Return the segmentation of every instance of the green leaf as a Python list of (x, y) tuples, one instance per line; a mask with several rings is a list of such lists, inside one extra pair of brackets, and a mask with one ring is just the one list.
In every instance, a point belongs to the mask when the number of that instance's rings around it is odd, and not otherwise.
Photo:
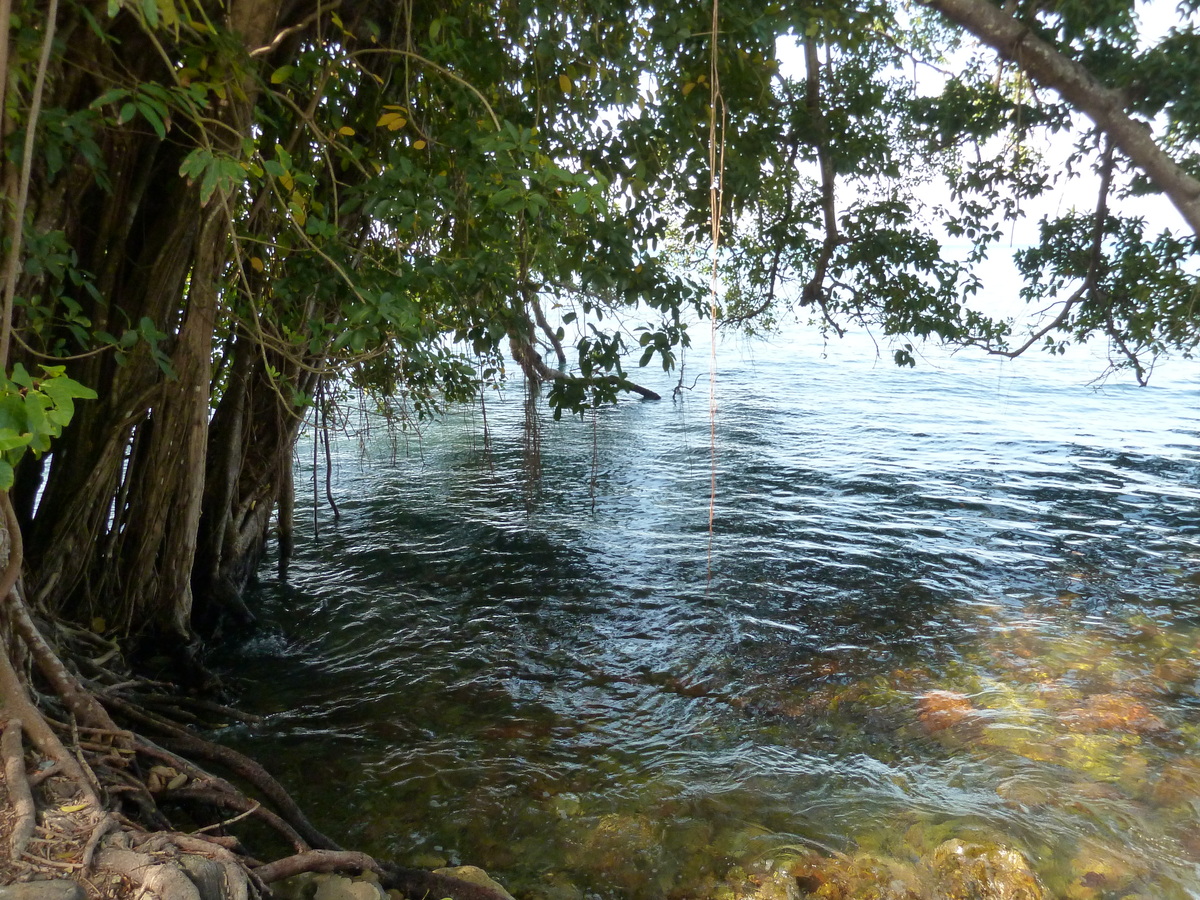
[(157, 28), (159, 24), (159, 13), (157, 0), (142, 0), (142, 8), (148, 23), (151, 28)]
[(45, 380), (41, 385), (41, 390), (48, 395), (57, 403), (68, 402), (73, 398), (78, 399), (98, 399), (96, 391), (66, 376), (61, 376)]
[(153, 106), (148, 103), (139, 101), (137, 107), (143, 116), (151, 126), (160, 140), (166, 138), (166, 129), (163, 120)]
[(14, 485), (14, 471), (12, 466), (5, 460), (0, 459), (0, 490), (8, 490)]
[(14, 429), (8, 428), (0, 429), (0, 452), (7, 453), (12, 450), (25, 447), (29, 444), (30, 435), (17, 433)]

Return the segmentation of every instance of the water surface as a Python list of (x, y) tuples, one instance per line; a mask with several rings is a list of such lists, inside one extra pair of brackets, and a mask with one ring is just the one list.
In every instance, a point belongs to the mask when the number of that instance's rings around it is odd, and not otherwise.
[(860, 345), (827, 347), (799, 333), (771, 344), (723, 346), (718, 355), (714, 531), (708, 529), (712, 464), (707, 378), (677, 401), (627, 402), (579, 421), (541, 422), (539, 479), (530, 479), (520, 391), (400, 436), (381, 429), (337, 443), (334, 484), (341, 522), (321, 508), (319, 538), (312, 541), (311, 498), (289, 583), (263, 572), (263, 629), (226, 663), (246, 707), (271, 714), (264, 726), (227, 738), (269, 763), (323, 828), (351, 845), (399, 861), (481, 864), (521, 896), (624, 898), (701, 895), (731, 867), (789, 847), (876, 853), (912, 861), (949, 836), (1001, 841), (1022, 850), (1055, 897), (1199, 897), (1200, 604), (1199, 370), (1181, 364), (1158, 374), (1152, 387), (1088, 386), (1095, 362), (944, 357), (901, 371)]

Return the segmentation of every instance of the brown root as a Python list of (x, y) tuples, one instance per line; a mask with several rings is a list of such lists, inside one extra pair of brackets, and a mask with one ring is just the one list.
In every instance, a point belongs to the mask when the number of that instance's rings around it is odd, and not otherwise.
[(205, 804), (221, 809), (233, 810), (239, 813), (247, 813), (260, 819), (279, 833), (299, 852), (307, 851), (309, 846), (296, 830), (282, 818), (256, 801), (234, 792), (202, 787), (185, 787), (169, 792), (172, 799), (179, 801), (191, 801)]
[(24, 751), (21, 736), (22, 727), (20, 719), (12, 719), (5, 725), (0, 741), (0, 754), (3, 758), (6, 783), (15, 815), (10, 845), (10, 857), (15, 860), (20, 858), (33, 834), (36, 821), (36, 812), (25, 769)]
[(135, 720), (146, 724), (167, 736), (163, 742), (168, 749), (192, 757), (219, 763), (258, 789), (274, 806), (282, 817), (309, 847), (333, 850), (341, 849), (336, 843), (312, 826), (288, 792), (258, 763), (235, 750), (201, 739), (183, 728), (167, 722), (159, 717), (150, 715), (132, 704), (109, 693), (101, 694), (101, 701)]
[(350, 851), (309, 850), (258, 867), (253, 872), (263, 881), (269, 883), (309, 872), (360, 871), (372, 871), (383, 875), (383, 868), (368, 854)]

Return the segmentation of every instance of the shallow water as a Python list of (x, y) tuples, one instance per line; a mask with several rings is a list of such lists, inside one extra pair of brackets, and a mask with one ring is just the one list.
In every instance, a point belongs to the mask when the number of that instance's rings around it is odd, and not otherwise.
[(1087, 386), (1095, 362), (944, 357), (899, 371), (861, 344), (829, 347), (799, 333), (769, 345), (728, 345), (719, 350), (715, 526), (709, 537), (710, 452), (707, 378), (679, 402), (627, 402), (582, 421), (541, 424), (541, 480), (527, 477), (520, 396), (490, 400), (485, 412), (461, 409), (416, 435), (373, 434), (338, 444), (333, 483), (342, 521), (322, 508), (319, 540), (312, 541), (311, 499), (289, 584), (264, 571), (262, 630), (223, 662), (248, 708), (271, 713), (264, 726), (224, 736), (272, 766), (320, 826), (346, 843), (398, 861), (481, 864), (520, 896), (660, 897), (701, 895), (732, 866), (802, 848), (870, 852), (912, 862), (950, 836), (1005, 842), (1024, 852), (1054, 897), (1200, 897), (1200, 603), (1200, 368), (1182, 364), (1160, 372), (1151, 388)]

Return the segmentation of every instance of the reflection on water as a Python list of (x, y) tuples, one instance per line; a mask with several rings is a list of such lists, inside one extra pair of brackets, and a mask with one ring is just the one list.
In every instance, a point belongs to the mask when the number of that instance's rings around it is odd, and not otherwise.
[(622, 405), (590, 419), (542, 426), (542, 480), (529, 497), (521, 463), (521, 402), (488, 405), (491, 453), (484, 453), (480, 416), (461, 410), (395, 455), (386, 434), (343, 446), (335, 484), (344, 519), (305, 547), (289, 584), (263, 583), (264, 630), (226, 663), (247, 707), (272, 712), (266, 726), (228, 737), (270, 763), (322, 826), (349, 844), (400, 861), (478, 863), (525, 897), (700, 897), (732, 867), (821, 848), (912, 864), (948, 838), (995, 841), (1021, 849), (1054, 897), (1200, 897), (1200, 611), (1200, 477), (1195, 370), (1152, 389), (1084, 387), (1081, 372), (1046, 363), (1027, 371), (968, 358), (907, 372), (850, 359), (826, 360), (802, 345), (722, 358), (715, 536), (708, 542), (708, 397)]

